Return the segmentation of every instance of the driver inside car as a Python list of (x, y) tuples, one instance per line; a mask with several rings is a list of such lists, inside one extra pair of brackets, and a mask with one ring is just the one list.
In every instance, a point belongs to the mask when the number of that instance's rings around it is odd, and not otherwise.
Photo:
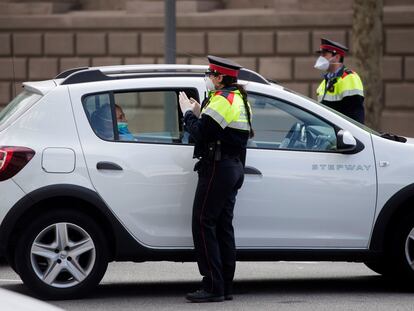
[(115, 105), (116, 117), (119, 136), (119, 140), (124, 141), (136, 141), (135, 137), (132, 135), (128, 128), (128, 123), (125, 115), (120, 105), (116, 104)]

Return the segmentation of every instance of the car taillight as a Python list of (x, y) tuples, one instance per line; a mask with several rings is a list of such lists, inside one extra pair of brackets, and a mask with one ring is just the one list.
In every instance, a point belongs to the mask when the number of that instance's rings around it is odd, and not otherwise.
[(4, 147), (0, 147), (0, 181), (4, 181), (12, 177), (18, 173), (33, 157), (35, 153), (32, 149), (24, 147), (2, 146)]

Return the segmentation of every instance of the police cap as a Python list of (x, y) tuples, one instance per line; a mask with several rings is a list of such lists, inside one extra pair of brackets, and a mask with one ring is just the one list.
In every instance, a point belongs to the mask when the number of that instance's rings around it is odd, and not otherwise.
[(319, 53), (324, 52), (326, 51), (331, 52), (334, 54), (338, 54), (342, 56), (345, 56), (346, 52), (348, 52), (348, 48), (341, 44), (331, 40), (323, 38), (321, 38), (321, 42), (320, 49), (316, 52)]
[(231, 60), (215, 56), (209, 55), (207, 56), (209, 63), (209, 73), (217, 73), (234, 77), (238, 78), (237, 77), (239, 72), (242, 67), (242, 66)]

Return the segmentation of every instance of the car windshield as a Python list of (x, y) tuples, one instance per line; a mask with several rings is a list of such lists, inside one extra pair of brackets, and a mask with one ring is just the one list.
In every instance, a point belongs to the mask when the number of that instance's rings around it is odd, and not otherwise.
[(15, 115), (19, 115), (40, 99), (42, 96), (38, 94), (25, 90), (19, 94), (4, 108), (0, 112), (0, 130), (6, 127), (9, 122), (10, 118)]
[(337, 111), (323, 104), (318, 102), (315, 100), (300, 93), (299, 93), (287, 88), (284, 88), (285, 90), (295, 94), (301, 97), (311, 101), (319, 105), (320, 105), (334, 113), (342, 117), (357, 126), (372, 134), (379, 136), (382, 134), (365, 125), (360, 123)]

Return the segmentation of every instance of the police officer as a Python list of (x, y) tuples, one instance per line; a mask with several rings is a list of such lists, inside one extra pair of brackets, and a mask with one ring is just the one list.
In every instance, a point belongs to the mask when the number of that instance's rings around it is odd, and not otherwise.
[(232, 282), (234, 277), (236, 256), (234, 232), (232, 224), (233, 212), (237, 193), (243, 183), (244, 177), (244, 163), (247, 141), (252, 134), (251, 123), (251, 111), (244, 88), (237, 84), (237, 77), (241, 66), (230, 60), (213, 56), (208, 56), (209, 68), (205, 75), (206, 85), (210, 95), (203, 103), (200, 114), (200, 105), (193, 99), (188, 99), (184, 92), (180, 92), (180, 104), (184, 117), (185, 128), (195, 142), (194, 157), (199, 159), (194, 169), (198, 172), (198, 182), (193, 205), (192, 229), (194, 246), (200, 273), (203, 277), (201, 290), (187, 294), (186, 298), (192, 302), (215, 302), (232, 299)]
[(318, 101), (323, 104), (334, 109), (359, 122), (364, 123), (365, 114), (364, 109), (364, 98), (363, 85), (360, 78), (357, 73), (347, 68), (343, 63), (348, 48), (336, 42), (322, 38), (319, 51), (320, 55), (315, 64), (315, 68), (326, 72), (324, 79), (319, 86), (317, 90)]

